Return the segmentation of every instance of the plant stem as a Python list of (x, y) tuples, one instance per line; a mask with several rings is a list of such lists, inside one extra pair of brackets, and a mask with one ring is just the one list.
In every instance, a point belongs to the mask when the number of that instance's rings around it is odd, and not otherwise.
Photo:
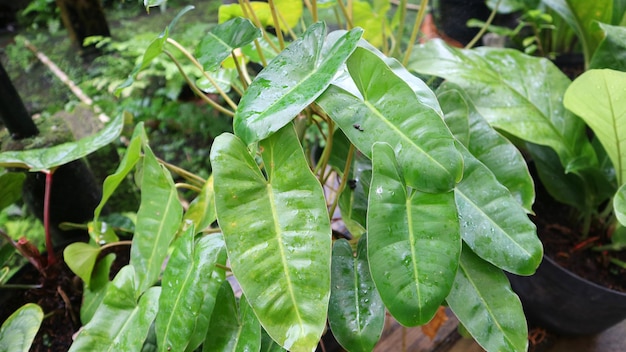
[(44, 200), (43, 219), (43, 223), (45, 232), (46, 244), (46, 249), (48, 253), (48, 257), (47, 266), (51, 266), (56, 262), (56, 258), (54, 254), (54, 249), (51, 236), (50, 229), (50, 201), (52, 184), (54, 169), (45, 172), (46, 176), (45, 185)]
[(346, 7), (343, 3), (343, 0), (337, 0), (337, 1), (346, 21), (346, 29), (349, 30), (353, 28), (353, 25), (351, 16)]
[(273, 0), (268, 0), (268, 2), (273, 21), (274, 21), (274, 26), (281, 50), (285, 48), (285, 45), (278, 14), (277, 15), (277, 10)]
[[(167, 42), (175, 47), (180, 51), (201, 71), (203, 75), (214, 87), (219, 94), (231, 108), (235, 110), (237, 106), (219, 86), (215, 81), (210, 75), (209, 73), (205, 71), (203, 67), (191, 53), (176, 41), (174, 39), (167, 37)], [(175, 62), (182, 74), (181, 66), (178, 64), (176, 59), (172, 57), (171, 52), (169, 55)]]
[(186, 170), (174, 165), (167, 162), (157, 157), (157, 161), (166, 167), (170, 171), (175, 173), (194, 184), (195, 186), (199, 187), (203, 187), (206, 182), (206, 180), (197, 175), (194, 174)]
[(132, 245), (132, 241), (130, 240), (123, 240), (125, 241), (120, 241), (104, 244), (100, 249), (102, 250), (110, 248), (117, 246), (127, 245), (130, 246)]
[[(237, 56), (234, 51), (231, 51), (231, 56), (234, 62), (241, 82), (244, 89), (245, 91), (251, 81), (245, 69), (245, 66), (243, 69), (241, 66), (237, 57)], [(241, 94), (242, 96), (242, 92), (238, 92)], [(233, 84), (233, 88), (235, 88), (234, 86)]]
[(407, 48), (405, 52), (403, 60), (402, 59), (403, 66), (407, 66), (413, 47), (425, 16), (429, 1), (427, 0), (422, 0), (419, 9), (418, 13), (416, 17), (412, 31)]
[(43, 285), (41, 284), (2, 284), (1, 286), (0, 284), (0, 289), (39, 289), (43, 287)]
[(399, 22), (399, 26), (395, 36), (396, 46), (393, 53), (391, 54), (397, 53), (399, 54), (401, 49), (402, 43), (402, 38), (404, 34), (404, 23), (405, 23), (407, 8), (406, 10), (407, 0), (401, 0), (399, 5), (398, 6), (398, 10), (400, 15)]
[(239, 0), (240, 5), (243, 11), (244, 17), (251, 17), (255, 26), (261, 30), (263, 34), (263, 37), (276, 53), (279, 53), (281, 50), (271, 41), (264, 28), (251, 5), (249, 0)]
[(484, 25), (480, 30), (474, 37), (465, 47), (465, 49), (469, 49), (473, 47), (483, 35), (487, 30), (490, 25), (494, 19), (496, 14), (497, 14), (497, 10), (500, 4), (501, 0), (498, 0)]
[(354, 144), (350, 144), (350, 147), (346, 161), (346, 164), (344, 168), (342, 178), (339, 186), (336, 192), (335, 198), (329, 212), (331, 218), (334, 213), (336, 208), (341, 194), (345, 188), (348, 179), (351, 166), (355, 150)]
[(235, 113), (223, 107), (208, 97), (202, 91), (198, 89), (194, 82), (192, 82), (188, 76), (183, 70), (181, 65), (169, 51), (165, 50), (163, 52), (169, 57), (173, 60), (179, 71), (194, 93), (204, 101), (210, 105), (217, 110), (229, 116), (233, 117)]
[(202, 189), (196, 186), (185, 183), (175, 183), (175, 187), (178, 189), (186, 189), (194, 191), (198, 193), (200, 193)]

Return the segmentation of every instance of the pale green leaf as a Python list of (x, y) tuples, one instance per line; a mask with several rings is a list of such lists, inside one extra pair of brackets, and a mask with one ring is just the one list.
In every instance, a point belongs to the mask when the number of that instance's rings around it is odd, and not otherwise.
[(83, 325), (87, 324), (92, 318), (105, 296), (108, 285), (110, 284), (109, 277), (111, 266), (116, 257), (114, 253), (110, 253), (97, 262), (91, 275), (90, 286), (83, 285), (83, 298), (80, 310), (80, 318)]
[(235, 133), (247, 144), (263, 139), (282, 128), (307, 106), (315, 100), (328, 86), (345, 61), (355, 48), (362, 33), (362, 29), (354, 29), (349, 32), (333, 43), (332, 48), (324, 48), (326, 33), (325, 23), (321, 22), (310, 26), (302, 37), (291, 43), (288, 47), (269, 63), (267, 67), (255, 78), (241, 99), (233, 123)]
[(38, 331), (43, 319), (43, 311), (37, 304), (29, 303), (21, 307), (13, 313), (5, 320), (0, 328), (0, 351), (7, 352), (25, 352), (29, 351), (32, 343)]
[(101, 249), (99, 246), (80, 242), (76, 242), (69, 245), (64, 249), (63, 254), (64, 261), (73, 272), (84, 281), (84, 282), (89, 287), (92, 272), (96, 261), (100, 253)]
[(77, 141), (69, 142), (50, 147), (20, 151), (8, 151), (0, 153), (0, 167), (16, 167), (29, 169), (29, 171), (41, 171), (50, 170), (75, 160), (80, 159), (112, 142), (119, 137), (123, 127), (123, 114), (120, 114), (103, 128), (103, 129), (92, 135), (81, 139)]
[(141, 179), (141, 203), (137, 215), (137, 221), (131, 249), (130, 264), (134, 267), (137, 281), (137, 295), (139, 295), (156, 282), (160, 274), (163, 262), (167, 254), (168, 247), (177, 231), (182, 219), (182, 207), (179, 201), (177, 192), (170, 174), (164, 167), (160, 165), (150, 148), (145, 146)]
[(199, 232), (209, 227), (216, 219), (214, 197), (213, 174), (207, 180), (196, 198), (192, 201), (183, 217), (183, 222), (187, 223), (189, 220)]
[(607, 69), (601, 70), (589, 70), (577, 78), (566, 91), (564, 101), (565, 107), (582, 118), (592, 130), (604, 148), (613, 164), (617, 178), (618, 186), (623, 185), (626, 179), (626, 135), (626, 73)]
[(206, 314), (210, 316), (211, 312), (205, 309), (205, 300), (208, 295), (213, 303), (219, 287), (224, 279), (224, 270), (216, 268), (215, 264), (219, 261), (220, 254), (224, 256), (224, 242), (220, 234), (207, 236), (197, 244), (194, 240), (195, 228), (192, 226), (177, 240), (162, 277), (162, 292), (159, 298), (159, 311), (155, 323), (159, 351), (183, 351), (187, 349), (193, 350), (199, 346), (188, 346), (195, 329), (200, 314)]
[(528, 330), (523, 310), (519, 299), (511, 289), (508, 280), (502, 271), (479, 258), (464, 245), (459, 264), (459, 268), (451, 291), (446, 300), (451, 309), (465, 328), (480, 345), (488, 351), (526, 351), (528, 347)]
[(215, 139), (211, 153), (211, 161), (214, 172), (217, 217), (224, 236), (232, 270), (250, 304), (260, 321), (272, 338), (288, 350), (297, 351), (311, 351), (316, 345), (325, 327), (330, 285), (331, 229), (322, 188), (310, 170), (293, 126), (290, 124), (260, 143), (266, 178), (241, 140), (231, 134), (224, 134)]
[(145, 291), (138, 301), (136, 297), (135, 274), (132, 266), (128, 265), (122, 268), (108, 287), (104, 298), (90, 322), (86, 324), (76, 337), (69, 351), (73, 352), (82, 351), (88, 352), (95, 351), (107, 352), (130, 351), (137, 351), (141, 349), (158, 309), (158, 299), (161, 289), (160, 287), (153, 287)]
[(461, 246), (458, 217), (452, 192), (438, 193), (425, 193), (407, 187), (403, 177), (403, 171), (396, 162), (393, 148), (385, 143), (375, 143), (373, 149), (373, 173), (369, 196), (367, 248), (371, 275), (386, 307), (398, 322), (406, 326), (424, 325), (433, 317), (441, 303), (448, 294), (456, 273)]

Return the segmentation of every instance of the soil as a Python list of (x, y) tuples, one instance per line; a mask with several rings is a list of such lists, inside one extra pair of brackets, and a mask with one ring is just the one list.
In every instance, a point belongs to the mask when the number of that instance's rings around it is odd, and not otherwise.
[(532, 217), (538, 229), (538, 234), (544, 246), (545, 254), (556, 261), (561, 266), (590, 281), (617, 291), (626, 292), (626, 269), (611, 263), (608, 259), (613, 258), (626, 262), (626, 251), (608, 251), (598, 252), (593, 249), (598, 246), (610, 244), (609, 234), (602, 224), (596, 223), (592, 224), (589, 235), (585, 237), (581, 232), (580, 220), (576, 218), (576, 213), (569, 207), (557, 202), (550, 197), (540, 184), (536, 184), (537, 196), (533, 210), (540, 216)]
[[(63, 263), (61, 251), (58, 252), (56, 263), (46, 269), (47, 277), (44, 277), (30, 264), (17, 274), (16, 280), (9, 283), (17, 284), (41, 285), (41, 288), (36, 288), (25, 290), (2, 291), (0, 299), (0, 321), (5, 321), (13, 312), (26, 303), (36, 303), (44, 310), (44, 319), (30, 349), (31, 352), (64, 352), (68, 350), (73, 341), (72, 337), (82, 325), (80, 321), (80, 311), (82, 296), (82, 281)], [(116, 254), (116, 259), (111, 269), (111, 278), (129, 261), (130, 253), (130, 246), (115, 246), (103, 251), (103, 255), (113, 252)]]

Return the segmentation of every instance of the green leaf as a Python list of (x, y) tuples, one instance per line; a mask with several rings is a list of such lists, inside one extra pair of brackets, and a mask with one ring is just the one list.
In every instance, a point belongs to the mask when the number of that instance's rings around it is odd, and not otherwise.
[(368, 194), (371, 180), (371, 162), (364, 156), (361, 153), (357, 152), (354, 158), (353, 165), (351, 169), (351, 177), (348, 181), (348, 185), (340, 195), (339, 204), (342, 219), (348, 230), (354, 238), (358, 238), (365, 233), (367, 213)]
[(18, 309), (7, 318), (0, 328), (0, 351), (13, 352), (20, 352), (18, 351), (28, 352), (43, 320), (43, 310), (37, 305), (29, 302)]
[(367, 258), (367, 250), (366, 237), (362, 237), (358, 244), (356, 256), (353, 256), (353, 252), (348, 240), (336, 240), (333, 247), (331, 286), (331, 292), (328, 317), (330, 327), (337, 341), (348, 351), (372, 351), (383, 331), (385, 316), (385, 307), (371, 277), (369, 264)]
[(101, 130), (92, 135), (73, 142), (69, 142), (50, 147), (20, 151), (8, 151), (0, 153), (0, 167), (16, 167), (29, 169), (29, 171), (46, 171), (79, 159), (107, 145), (119, 137), (123, 127), (123, 115), (120, 114)]
[(117, 169), (113, 174), (106, 177), (103, 184), (103, 194), (100, 202), (94, 211), (94, 224), (93, 229), (90, 233), (96, 242), (100, 242), (98, 237), (101, 235), (101, 231), (97, 224), (102, 210), (108, 200), (117, 188), (133, 169), (141, 157), (141, 147), (147, 143), (147, 136), (143, 126), (143, 122), (139, 122), (135, 128), (133, 134), (122, 159)]
[(441, 303), (449, 293), (456, 272), (461, 246), (458, 217), (452, 192), (431, 194), (408, 188), (403, 177), (403, 171), (396, 162), (393, 148), (385, 143), (376, 143), (373, 147), (373, 172), (368, 213), (368, 235), (367, 242), (369, 263), (372, 277), (386, 307), (398, 322), (406, 326), (424, 325), (433, 317)]
[(144, 149), (143, 165), (141, 179), (141, 203), (137, 215), (137, 221), (131, 249), (130, 264), (134, 267), (137, 281), (137, 297), (157, 281), (160, 274), (163, 262), (167, 254), (169, 244), (174, 238), (182, 219), (182, 207), (179, 201), (177, 192), (170, 174), (164, 167), (160, 165), (150, 148), (147, 145)]
[(73, 352), (82, 351), (140, 351), (142, 346), (157, 312), (158, 306), (158, 299), (161, 289), (160, 287), (153, 287), (145, 291), (138, 301), (136, 300), (135, 274), (132, 266), (127, 265), (121, 269), (109, 286), (102, 302), (92, 319), (80, 330), (69, 351)]
[(79, 242), (68, 245), (63, 252), (64, 261), (73, 272), (84, 281), (84, 282), (89, 287), (92, 272), (96, 261), (101, 251), (101, 247)]
[(459, 149), (463, 154), (465, 163), (464, 178), (457, 186), (454, 193), (460, 221), (461, 235), (465, 243), (482, 258), (500, 268), (519, 275), (531, 275), (541, 262), (543, 254), (543, 247), (537, 236), (536, 227), (528, 217), (525, 211), (519, 203), (504, 186), (499, 183), (491, 171), (471, 154), (460, 144)]
[(336, 41), (330, 49), (325, 48), (326, 27), (322, 21), (309, 27), (302, 37), (290, 44), (284, 51), (271, 61), (268, 65), (255, 79), (250, 85), (240, 101), (233, 123), (235, 133), (247, 144), (263, 139), (282, 128), (307, 106), (315, 100), (328, 86), (347, 58), (354, 50), (362, 33), (362, 29), (353, 29)]
[[(115, 95), (119, 97), (122, 90), (127, 87), (131, 86), (139, 72), (149, 67), (153, 60), (163, 52), (164, 45), (166, 43), (170, 33), (180, 18), (186, 13), (194, 9), (195, 7), (191, 5), (187, 5), (181, 10), (177, 14), (166, 28), (160, 33), (158, 37), (153, 40), (145, 50), (141, 63), (137, 64), (127, 79), (119, 86), (115, 89)], [(144, 0), (144, 3), (153, 2), (157, 5), (166, 0)]]
[(543, 3), (558, 13), (570, 26), (574, 30), (582, 45), (586, 66), (594, 53), (598, 45), (603, 38), (604, 34), (601, 28), (595, 22), (611, 23), (613, 15), (613, 0), (598, 0), (592, 1), (570, 0), (542, 0)]
[(184, 351), (188, 349), (193, 350), (199, 346), (188, 346), (200, 313), (211, 315), (207, 310), (203, 310), (207, 295), (214, 304), (216, 295), (225, 275), (224, 270), (216, 268), (215, 264), (219, 261), (220, 254), (224, 256), (224, 243), (221, 235), (213, 235), (207, 236), (196, 245), (194, 239), (195, 229), (192, 225), (177, 241), (162, 278), (162, 290), (159, 300), (159, 312), (155, 320), (158, 346), (160, 351)]
[(626, 132), (626, 88), (626, 73), (613, 70), (604, 69), (602, 70), (590, 70), (584, 73), (575, 80), (566, 91), (564, 99), (565, 107), (582, 118), (593, 131), (609, 156), (614, 167), (617, 178), (618, 186), (623, 185), (626, 179)]
[(237, 17), (224, 23), (217, 25), (202, 38), (195, 51), (195, 55), (203, 67), (205, 71), (211, 71), (219, 67), (223, 60), (230, 56), (231, 52), (235, 49), (243, 46), (262, 36), (261, 30), (257, 28), (247, 19)]
[(199, 232), (207, 228), (216, 220), (214, 196), (213, 174), (207, 180), (196, 198), (192, 201), (183, 217), (183, 223), (187, 223), (189, 220)]
[(399, 164), (403, 167), (407, 184), (423, 191), (434, 192), (450, 190), (461, 177), (462, 169), (462, 158), (454, 147), (453, 138), (438, 112), (440, 108), (424, 104), (406, 82), (395, 74), (377, 55), (365, 49), (357, 48), (346, 64), (359, 92), (352, 93), (333, 85), (316, 101), (339, 126), (354, 145), (363, 153), (371, 158), (371, 146), (378, 141), (388, 141), (396, 151)]
[(11, 172), (0, 174), (0, 210), (4, 209), (18, 200), (22, 198), (22, 186), (24, 181), (26, 177), (25, 173)]
[(605, 36), (598, 46), (592, 58), (589, 66), (593, 69), (599, 69), (608, 68), (620, 71), (626, 71), (626, 28), (621, 26), (613, 26), (603, 23), (598, 23), (604, 32)]
[(531, 143), (549, 146), (556, 151), (567, 172), (572, 172), (597, 165), (597, 161), (591, 145), (585, 136), (585, 126), (582, 120), (565, 110), (562, 104), (563, 95), (570, 83), (569, 79), (547, 59), (530, 57), (515, 50), (482, 47), (474, 50), (465, 50), (449, 47), (439, 40), (433, 40), (414, 49), (409, 68), (420, 73), (439, 76), (458, 85), (463, 92), (466, 99), (490, 125)]
[(284, 349), (273, 340), (267, 333), (264, 329), (262, 329), (261, 334), (261, 347), (260, 352), (285, 352), (286, 350)]
[(522, 306), (518, 298), (512, 290), (506, 276), (498, 269), (478, 257), (468, 247), (464, 246), (462, 251), (457, 274), (451, 291), (446, 300), (452, 310), (462, 324), (479, 344), (488, 351), (526, 351), (528, 347), (528, 330)]
[(246, 300), (245, 296), (241, 296), (238, 304), (236, 300), (231, 286), (229, 282), (225, 281), (220, 288), (215, 309), (204, 345), (203, 352), (220, 351), (259, 351), (261, 347), (261, 328), (260, 324)]
[(85, 325), (91, 320), (99, 306), (103, 300), (108, 286), (110, 284), (109, 277), (111, 266), (116, 257), (114, 253), (110, 253), (97, 262), (91, 275), (90, 286), (83, 285), (83, 299), (80, 310), (80, 316), (81, 322)]
[[(479, 113), (476, 108), (463, 97), (461, 91), (457, 90), (453, 84), (444, 83), (437, 92), (445, 114), (445, 121), (451, 130), (459, 129), (464, 131), (455, 135), (475, 158), (490, 170), (498, 181), (508, 189), (527, 212), (531, 213), (535, 197), (533, 180), (528, 170), (526, 161), (517, 148), (509, 141), (493, 129)], [(463, 116), (454, 115), (460, 111)]]
[(310, 351), (315, 347), (325, 327), (330, 284), (331, 230), (322, 187), (310, 170), (292, 123), (260, 143), (267, 180), (243, 142), (231, 134), (223, 134), (215, 139), (211, 153), (211, 162), (214, 171), (217, 217), (224, 235), (232, 270), (260, 321), (272, 338), (288, 350), (297, 351)]
[[(299, 1), (287, 0), (274, 0), (274, 5), (279, 15), (281, 29), (284, 31), (297, 25), (303, 13), (303, 3)], [(255, 16), (263, 27), (270, 27), (277, 28), (274, 22), (269, 5), (268, 3), (259, 1), (251, 1), (250, 4), (255, 14)], [(218, 22), (222, 23), (234, 18), (248, 16), (251, 20), (252, 18), (248, 11), (244, 12), (239, 4), (228, 4), (219, 7), (218, 16)]]

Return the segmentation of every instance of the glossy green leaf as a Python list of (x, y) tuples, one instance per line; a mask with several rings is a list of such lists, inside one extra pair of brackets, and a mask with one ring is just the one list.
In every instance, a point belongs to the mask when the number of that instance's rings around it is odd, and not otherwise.
[[(198, 345), (189, 347), (190, 339), (193, 334), (200, 314), (212, 315), (207, 309), (203, 309), (206, 303), (213, 307), (221, 283), (224, 279), (225, 273), (223, 269), (216, 268), (215, 264), (220, 262), (220, 256), (225, 257), (224, 242), (221, 235), (217, 234), (204, 237), (196, 243), (194, 239), (195, 229), (192, 225), (177, 241), (162, 278), (162, 292), (159, 299), (159, 312), (155, 320), (158, 346), (160, 351), (183, 351), (187, 349), (194, 350)], [(205, 302), (208, 296), (210, 302)]]
[(398, 322), (406, 326), (413, 326), (427, 323), (435, 314), (439, 306), (448, 294), (456, 273), (461, 246), (458, 217), (452, 192), (438, 193), (425, 193), (407, 187), (403, 177), (403, 171), (396, 162), (393, 148), (385, 143), (375, 143), (373, 149), (373, 174), (369, 198), (367, 243), (369, 263), (372, 277), (386, 307)]
[(207, 228), (216, 220), (214, 196), (213, 174), (207, 180), (196, 198), (192, 201), (183, 217), (183, 222), (191, 221), (197, 230), (201, 231)]
[(63, 254), (64, 261), (73, 272), (84, 281), (84, 282), (89, 287), (92, 272), (96, 261), (101, 251), (100, 247), (96, 245), (93, 245), (81, 242), (77, 242), (69, 245), (64, 249)]
[(592, 58), (589, 66), (593, 69), (599, 69), (608, 68), (620, 71), (626, 71), (626, 27), (620, 26), (613, 26), (603, 23), (598, 23), (604, 32), (605, 36), (598, 46)]
[(450, 190), (461, 177), (462, 167), (462, 158), (454, 147), (453, 138), (438, 112), (440, 108), (427, 105), (420, 102), (412, 88), (400, 78), (375, 54), (365, 49), (357, 48), (347, 62), (348, 68), (358, 90), (360, 97), (334, 85), (330, 86), (317, 102), (339, 126), (354, 145), (363, 153), (371, 158), (371, 146), (378, 141), (385, 141), (391, 143), (398, 156), (398, 161), (403, 168), (407, 184), (423, 191), (434, 192)]
[(261, 347), (261, 327), (254, 313), (247, 302), (245, 296), (241, 296), (239, 303), (236, 300), (231, 286), (229, 282), (225, 281), (220, 288), (213, 316), (211, 318), (211, 322), (203, 348), (203, 352), (214, 352), (229, 351), (235, 352), (252, 351), (259, 351)]
[(114, 253), (110, 253), (97, 262), (91, 275), (90, 286), (83, 285), (83, 298), (80, 310), (80, 318), (83, 325), (87, 324), (92, 318), (105, 296), (108, 285), (110, 284), (109, 277), (111, 266), (116, 257)]
[(101, 130), (94, 134), (76, 141), (65, 143), (50, 147), (20, 151), (8, 151), (0, 153), (0, 167), (16, 167), (29, 169), (31, 171), (43, 171), (52, 169), (83, 157), (105, 146), (118, 138), (122, 130), (124, 121), (122, 113)]
[(261, 334), (261, 347), (260, 352), (285, 352), (286, 350), (276, 343), (267, 333), (264, 329), (262, 329)]
[[(463, 97), (461, 91), (455, 89), (454, 85), (446, 83), (440, 87), (437, 93), (445, 114), (445, 121), (453, 132), (456, 128), (464, 131), (455, 135), (469, 151), (472, 155), (491, 171), (497, 180), (508, 189), (527, 212), (531, 213), (535, 197), (533, 180), (528, 170), (526, 161), (517, 148), (509, 141), (493, 129), (479, 113), (476, 108)], [(454, 111), (466, 112), (465, 117), (455, 116)], [(461, 127), (452, 127), (457, 125)]]
[(215, 139), (211, 153), (211, 162), (214, 170), (217, 218), (224, 235), (232, 270), (261, 323), (273, 339), (287, 349), (293, 351), (310, 351), (315, 347), (325, 327), (330, 285), (331, 229), (322, 188), (310, 170), (293, 126), (289, 124), (260, 144), (266, 178), (241, 140), (231, 134), (223, 134)]
[(596, 0), (592, 1), (578, 0), (542, 0), (542, 2), (555, 11), (563, 18), (576, 33), (581, 43), (586, 64), (587, 64), (604, 36), (602, 29), (598, 27), (596, 22), (611, 23), (613, 15), (613, 0)]
[(12, 352), (29, 351), (32, 343), (38, 331), (43, 319), (43, 311), (37, 304), (29, 303), (21, 307), (13, 313), (5, 320), (0, 328), (0, 351)]
[(356, 27), (360, 27), (364, 29), (363, 38), (376, 47), (382, 47), (385, 36), (390, 37), (391, 35), (387, 18), (387, 12), (391, 6), (389, 1), (378, 2), (376, 3), (384, 5), (377, 8), (372, 6), (369, 1), (353, 1), (352, 6), (352, 24)]
[(362, 33), (362, 29), (353, 29), (337, 40), (331, 48), (323, 48), (325, 44), (326, 28), (322, 21), (309, 27), (302, 37), (290, 44), (284, 51), (271, 61), (268, 65), (255, 79), (250, 85), (240, 101), (233, 123), (235, 133), (247, 144), (263, 139), (282, 128), (307, 106), (315, 100), (328, 86), (345, 61), (355, 48)]
[(622, 185), (626, 180), (626, 124), (626, 73), (613, 70), (603, 69), (605, 70), (589, 70), (577, 78), (566, 91), (564, 101), (566, 108), (581, 117), (593, 131), (609, 156), (616, 172), (618, 185)]
[(549, 146), (555, 150), (566, 170), (572, 172), (598, 164), (591, 144), (586, 139), (584, 122), (567, 111), (562, 104), (562, 97), (570, 83), (569, 79), (547, 59), (530, 57), (515, 50), (482, 47), (474, 50), (463, 50), (450, 47), (439, 40), (434, 40), (415, 48), (409, 65), (409, 69), (425, 74), (440, 76), (458, 85), (463, 92), (466, 99), (490, 125), (531, 143)]
[[(147, 138), (142, 121), (135, 126), (133, 134), (122, 159), (116, 171), (105, 178), (103, 185), (102, 197), (100, 202), (94, 211), (94, 223), (97, 223), (103, 208), (110, 197), (127, 176), (133, 169), (141, 157), (141, 147), (147, 143)], [(90, 233), (96, 242), (100, 243), (98, 238), (101, 233), (100, 227), (94, 226), (94, 229)]]
[(491, 171), (471, 154), (463, 146), (459, 145), (459, 149), (463, 154), (465, 163), (464, 178), (457, 186), (454, 193), (458, 211), (462, 238), (469, 247), (481, 257), (500, 268), (519, 275), (532, 275), (540, 263), (543, 255), (543, 247), (537, 236), (536, 228), (520, 204), (503, 185), (499, 183)]
[(137, 297), (157, 281), (160, 274), (163, 262), (167, 254), (168, 247), (177, 231), (182, 218), (182, 207), (179, 201), (177, 192), (170, 174), (165, 167), (160, 165), (150, 148), (145, 146), (141, 179), (141, 203), (137, 215), (137, 222), (131, 250), (130, 264), (134, 267), (137, 278)]
[(25, 173), (11, 172), (0, 174), (0, 211), (18, 200), (22, 197), (22, 187), (24, 180), (26, 177)]
[(132, 266), (128, 265), (122, 268), (108, 287), (104, 299), (90, 322), (80, 330), (69, 351), (73, 352), (82, 351), (88, 352), (93, 351), (140, 351), (142, 346), (157, 312), (158, 306), (158, 299), (161, 289), (160, 287), (153, 287), (145, 291), (138, 300), (136, 299), (135, 274)]
[(219, 24), (213, 28), (201, 40), (196, 48), (195, 55), (203, 67), (205, 71), (211, 71), (219, 67), (223, 60), (230, 56), (232, 51), (253, 41), (261, 36), (261, 30), (257, 28), (247, 19), (237, 17), (224, 23)]
[(461, 256), (458, 271), (451, 291), (446, 300), (452, 310), (462, 324), (479, 344), (488, 351), (526, 351), (528, 347), (528, 330), (523, 310), (519, 299), (512, 290), (506, 276), (498, 269), (481, 259), (464, 245)]
[(372, 351), (382, 334), (385, 318), (385, 307), (371, 277), (369, 264), (367, 258), (367, 252), (366, 237), (362, 237), (358, 244), (356, 258), (348, 241), (342, 239), (334, 242), (333, 249), (331, 283), (331, 292), (328, 318), (330, 327), (337, 341), (347, 350), (352, 352), (361, 351)]
[(342, 219), (347, 228), (354, 238), (358, 238), (365, 233), (369, 190), (371, 179), (371, 161), (359, 152), (356, 153), (351, 171), (351, 176), (346, 187), (340, 195), (339, 204)]

